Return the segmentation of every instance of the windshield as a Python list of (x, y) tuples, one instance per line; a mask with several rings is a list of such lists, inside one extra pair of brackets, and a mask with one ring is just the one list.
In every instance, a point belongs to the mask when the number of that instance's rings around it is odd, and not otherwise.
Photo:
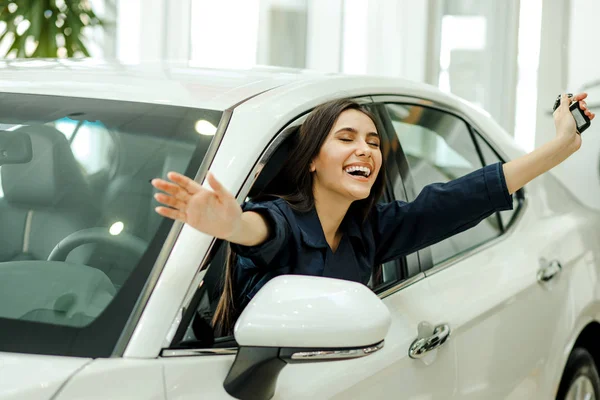
[(0, 327), (0, 351), (86, 356), (110, 356), (140, 295), (173, 223), (155, 213), (154, 189), (149, 181), (155, 177), (165, 177), (167, 172), (176, 171), (194, 177), (207, 151), (223, 112), (172, 106), (64, 97), (0, 93)]

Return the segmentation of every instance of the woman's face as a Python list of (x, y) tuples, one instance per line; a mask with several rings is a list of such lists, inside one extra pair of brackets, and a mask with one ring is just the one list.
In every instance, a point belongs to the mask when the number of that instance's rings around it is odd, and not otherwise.
[(313, 185), (313, 191), (321, 197), (322, 193), (344, 198), (350, 201), (361, 200), (367, 198), (378, 175), (382, 162), (382, 157), (380, 149), (380, 139), (373, 121), (365, 114), (357, 110), (346, 110), (339, 116), (319, 152), (310, 165), (310, 171), (314, 174)]

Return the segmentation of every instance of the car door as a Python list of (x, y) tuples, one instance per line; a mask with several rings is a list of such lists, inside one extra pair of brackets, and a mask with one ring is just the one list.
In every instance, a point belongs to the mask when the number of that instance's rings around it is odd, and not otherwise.
[[(405, 258), (383, 265), (379, 276), (372, 281), (373, 289), (388, 307), (392, 315), (392, 323), (383, 348), (367, 357), (349, 360), (287, 365), (281, 372), (278, 379), (274, 399), (304, 399), (308, 398), (347, 399), (386, 399), (390, 398), (417, 399), (450, 399), (456, 388), (455, 350), (451, 343), (443, 344), (449, 331), (442, 329), (433, 334), (434, 327), (420, 322), (424, 320), (438, 322), (438, 312), (435, 307), (426, 308), (424, 312), (414, 312), (433, 297), (430, 286), (423, 278), (418, 259), (418, 253)], [(181, 341), (201, 330), (198, 316), (208, 313), (206, 306), (211, 300), (202, 301), (197, 291), (191, 298), (196, 300), (195, 305), (205, 304), (203, 310), (192, 317), (189, 311), (182, 319), (182, 323), (169, 348), (162, 351), (162, 360), (165, 370), (166, 393), (169, 400), (194, 399), (203, 394), (208, 398), (230, 398), (222, 387), (234, 359), (237, 344), (230, 338), (217, 338), (209, 347), (181, 349)], [(408, 172), (395, 162), (395, 157), (391, 157), (385, 167), (388, 175), (387, 200), (406, 198), (401, 171)], [(224, 254), (222, 247), (213, 249), (215, 255), (200, 284), (194, 282), (192, 287), (206, 288), (211, 285), (208, 275), (219, 276), (214, 270), (223, 268)], [(397, 141), (383, 145), (392, 153), (400, 151)], [(270, 148), (263, 153), (270, 155), (275, 163), (279, 155)], [(267, 173), (273, 165), (267, 162), (261, 173)], [(417, 354), (425, 345), (432, 350), (424, 354)], [(285, 141), (278, 138), (272, 143), (279, 144)], [(195, 309), (191, 304), (186, 308), (194, 313)], [(410, 351), (412, 345), (415, 358), (411, 358)], [(199, 377), (210, 385), (200, 384)]]
[[(439, 311), (438, 320), (447, 322), (451, 331), (451, 340), (457, 355), (457, 397), (463, 399), (545, 399), (553, 397), (557, 382), (549, 382), (548, 359), (559, 363), (560, 336), (563, 330), (558, 328), (567, 295), (567, 278), (561, 277), (560, 268), (579, 262), (573, 251), (563, 250), (569, 244), (581, 248), (573, 234), (574, 224), (567, 216), (538, 219), (526, 200), (529, 193), (522, 190), (513, 196), (514, 210), (493, 214), (475, 227), (429, 247), (420, 258), (432, 299)], [(387, 98), (382, 100), (411, 169), (411, 188), (406, 188), (411, 199), (427, 184), (447, 181), (463, 175), (484, 165), (502, 161), (495, 148), (456, 113), (438, 109), (431, 103), (427, 106), (414, 100)], [(540, 193), (536, 185), (532, 193)]]

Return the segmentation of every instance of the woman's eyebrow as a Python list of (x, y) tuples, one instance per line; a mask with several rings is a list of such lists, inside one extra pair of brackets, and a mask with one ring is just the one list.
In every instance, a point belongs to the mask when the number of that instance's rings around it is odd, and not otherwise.
[[(336, 134), (341, 132), (346, 131), (357, 134), (360, 133), (355, 128), (351, 127), (344, 127), (339, 129), (334, 133)], [(367, 137), (372, 136), (379, 137), (379, 134), (376, 132), (369, 132), (368, 134), (367, 132)]]

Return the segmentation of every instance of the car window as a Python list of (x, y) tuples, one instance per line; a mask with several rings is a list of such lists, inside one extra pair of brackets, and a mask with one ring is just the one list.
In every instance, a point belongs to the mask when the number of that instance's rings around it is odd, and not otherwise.
[[(486, 141), (475, 131), (474, 137), (483, 157), (485, 164), (492, 164), (503, 161), (500, 157)], [(499, 212), (502, 222), (503, 228), (506, 229), (514, 220), (520, 209), (521, 198), (524, 196), (522, 189), (520, 192), (512, 196), (513, 204), (513, 209)]]
[[(467, 125), (464, 121), (453, 115), (439, 110), (420, 106), (389, 103), (386, 107), (393, 125), (393, 129), (399, 140), (409, 165), (413, 182), (415, 197), (427, 184), (447, 182), (465, 175), (482, 167), (483, 165)], [(430, 247), (433, 266), (440, 263), (486, 242), (500, 235), (502, 231), (497, 214), (493, 214), (475, 227), (444, 240)]]
[(79, 121), (66, 117), (48, 124), (54, 126), (57, 130), (63, 133), (69, 142), (73, 155), (87, 175), (91, 175), (102, 172), (109, 172), (115, 160), (116, 153), (114, 149), (116, 145), (114, 139), (105, 125), (100, 121)]
[(197, 121), (205, 121), (217, 126), (223, 112), (182, 107), (91, 99), (0, 93), (0, 149), (4, 150), (0, 163), (0, 323), (0, 351), (63, 355), (109, 356), (124, 327), (161, 250), (173, 223), (155, 213), (154, 189), (149, 181), (172, 170), (194, 177), (212, 141), (212, 137), (197, 131)]
[[(369, 108), (377, 120), (376, 122), (382, 138), (382, 144), (381, 149), (383, 153), (385, 162), (386, 185), (383, 197), (379, 200), (380, 204), (397, 200), (402, 201), (407, 201), (406, 189), (404, 185), (408, 172), (408, 168), (403, 168), (401, 164), (397, 161), (403, 158), (399, 141), (396, 135), (389, 135), (390, 128), (385, 126), (390, 119), (380, 113), (383, 111), (378, 107), (372, 106)], [(374, 266), (372, 279), (369, 283), (369, 287), (376, 293), (380, 294), (418, 273), (420, 269), (418, 253), (416, 253), (394, 260), (389, 261), (379, 266)]]

